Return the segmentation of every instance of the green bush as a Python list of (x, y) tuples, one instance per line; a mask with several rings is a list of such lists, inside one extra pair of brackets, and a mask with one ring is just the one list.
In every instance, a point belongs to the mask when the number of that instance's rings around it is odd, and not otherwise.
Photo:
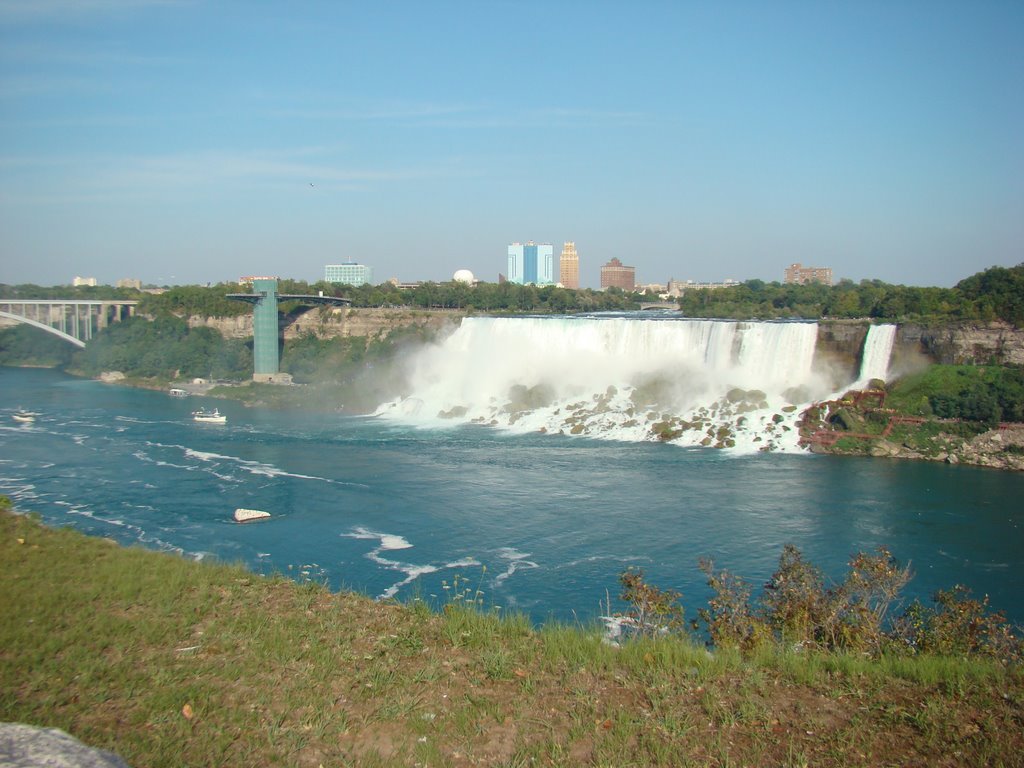
[(1012, 365), (1001, 366), (945, 365), (932, 365), (923, 372), (904, 378), (892, 387), (888, 399), (890, 405), (906, 413), (929, 415), (945, 419), (957, 419), (989, 425), (1002, 421), (1024, 422), (1024, 367)]
[(642, 569), (630, 568), (620, 574), (619, 580), (622, 587), (620, 599), (628, 604), (629, 608), (625, 614), (617, 614), (627, 635), (646, 637), (655, 637), (664, 633), (678, 633), (684, 629), (684, 609), (680, 603), (681, 593), (670, 590), (664, 590), (646, 582)]
[(956, 585), (950, 589), (937, 591), (934, 596), (935, 607), (926, 606), (917, 601), (912, 603), (895, 624), (893, 635), (917, 652), (948, 656), (985, 656), (1007, 663), (1021, 661), (1024, 648), (1003, 613), (990, 611), (988, 595), (979, 600), (972, 598), (970, 590), (962, 585)]

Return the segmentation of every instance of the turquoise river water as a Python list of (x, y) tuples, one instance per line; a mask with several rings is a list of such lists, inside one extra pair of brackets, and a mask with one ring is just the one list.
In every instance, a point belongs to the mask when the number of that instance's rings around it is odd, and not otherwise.
[[(706, 556), (760, 587), (773, 570), (784, 544), (793, 543), (832, 577), (840, 576), (851, 553), (884, 545), (916, 572), (907, 595), (927, 598), (935, 589), (963, 583), (1021, 624), (1024, 617), (1024, 475), (959, 466), (789, 453), (755, 453), (506, 431), (469, 424), (440, 428), (409, 425), (393, 419), (251, 409), (232, 402), (173, 398), (163, 393), (111, 386), (50, 371), (0, 368), (0, 492), (12, 498), (19, 510), (37, 512), (46, 523), (189, 557), (241, 562), (257, 573), (278, 572), (376, 596), (443, 601), (456, 573), (484, 591), (486, 603), (526, 612), (535, 620), (595, 621), (608, 594), (616, 595), (618, 573), (632, 565), (644, 568), (653, 584), (680, 590), (691, 618), (708, 595), (696, 562)], [(189, 414), (200, 405), (217, 406), (229, 416), (227, 425), (194, 423)], [(267, 510), (271, 520), (242, 526), (231, 520), (237, 506)], [(19, 407), (40, 413), (33, 425), (17, 425), (10, 416)]]

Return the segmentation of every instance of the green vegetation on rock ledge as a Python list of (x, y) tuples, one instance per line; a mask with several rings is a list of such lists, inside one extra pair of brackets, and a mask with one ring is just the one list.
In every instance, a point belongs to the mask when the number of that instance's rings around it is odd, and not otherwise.
[(864, 393), (850, 392), (838, 400), (814, 405), (802, 414), (801, 437), (812, 449), (822, 452), (936, 460), (1024, 471), (1024, 366), (972, 366), (932, 365), (922, 371), (905, 377), (886, 387), (880, 382)]
[[(0, 630), (0, 719), (64, 729), (87, 744), (115, 751), (134, 766), (474, 766), (728, 766), (1019, 765), (1024, 743), (1024, 680), (1018, 667), (960, 654), (868, 656), (765, 645), (744, 654), (727, 648), (710, 654), (700, 644), (679, 635), (639, 638), (613, 648), (596, 629), (555, 625), (536, 629), (518, 615), (501, 617), (476, 604), (473, 587), (458, 586), (453, 601), (437, 614), (419, 602), (401, 606), (221, 565), (119, 546), (67, 530), (50, 530), (26, 517), (0, 513), (0, 585), (7, 609)], [(633, 582), (633, 597), (658, 599), (659, 594)]]
[(889, 406), (907, 414), (978, 422), (992, 426), (1002, 421), (1013, 422), (1024, 422), (1024, 366), (971, 366), (933, 365), (921, 372), (909, 375), (895, 382), (886, 401)]

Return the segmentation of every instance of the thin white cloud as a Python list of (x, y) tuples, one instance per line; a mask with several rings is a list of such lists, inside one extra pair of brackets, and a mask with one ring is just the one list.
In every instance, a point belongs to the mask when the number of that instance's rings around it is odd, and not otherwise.
[(36, 23), (40, 21), (66, 21), (94, 15), (134, 11), (154, 7), (171, 7), (194, 4), (189, 0), (0, 0), (0, 24)]
[(204, 186), (243, 181), (250, 182), (283, 182), (306, 183), (313, 179), (337, 182), (375, 181), (406, 177), (406, 173), (366, 169), (339, 168), (326, 163), (299, 162), (286, 153), (237, 153), (213, 151), (125, 158), (96, 177), (96, 184), (106, 187), (142, 188), (158, 189), (170, 186)]
[(479, 113), (479, 107), (463, 105), (407, 104), (363, 108), (301, 107), (276, 109), (270, 112), (276, 117), (297, 118), (315, 120), (323, 120), (380, 122), (411, 122), (423, 120), (475, 114)]
[(298, 147), (289, 150), (241, 152), (211, 151), (150, 155), (104, 156), (0, 156), (0, 201), (39, 202), (44, 203), (74, 201), (157, 198), (177, 195), (184, 191), (203, 191), (255, 185), (330, 188), (352, 188), (368, 184), (441, 177), (466, 176), (457, 161), (443, 160), (431, 165), (384, 168), (351, 167), (337, 160), (334, 148)]
[(572, 127), (591, 124), (642, 125), (652, 123), (654, 116), (644, 112), (604, 110), (585, 108), (543, 107), (508, 109), (491, 105), (445, 104), (413, 104), (374, 106), (360, 108), (285, 108), (270, 111), (273, 116), (294, 119), (365, 122), (409, 123), (439, 127), (468, 128), (546, 127), (557, 126)]
[(27, 96), (60, 93), (85, 93), (108, 92), (113, 91), (113, 86), (101, 79), (78, 77), (72, 77), (45, 75), (23, 75), (0, 78), (0, 99), (13, 99)]
[(93, 66), (169, 67), (180, 65), (183, 60), (165, 56), (156, 56), (112, 48), (107, 43), (101, 50), (94, 47), (70, 47), (66, 44), (60, 45), (38, 41), (13, 42), (4, 46), (2, 56), (5, 61), (36, 65), (42, 64), (50, 67), (54, 65)]

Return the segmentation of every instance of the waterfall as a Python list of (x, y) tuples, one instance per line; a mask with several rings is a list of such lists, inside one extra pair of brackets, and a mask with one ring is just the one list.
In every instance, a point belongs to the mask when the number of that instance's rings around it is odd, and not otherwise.
[(512, 430), (578, 435), (629, 441), (662, 440), (679, 444), (767, 450), (790, 450), (798, 447), (795, 423), (803, 404), (827, 394), (824, 383), (812, 369), (818, 325), (804, 322), (750, 322), (619, 317), (521, 317), (517, 318), (467, 318), (449, 337), (411, 356), (408, 395), (381, 406), (377, 415), (432, 426), (455, 423), (474, 423)]
[(870, 325), (865, 339), (862, 355), (862, 360), (857, 385), (863, 387), (872, 379), (880, 379), (884, 381), (888, 379), (889, 365), (896, 334), (897, 326), (892, 324)]

